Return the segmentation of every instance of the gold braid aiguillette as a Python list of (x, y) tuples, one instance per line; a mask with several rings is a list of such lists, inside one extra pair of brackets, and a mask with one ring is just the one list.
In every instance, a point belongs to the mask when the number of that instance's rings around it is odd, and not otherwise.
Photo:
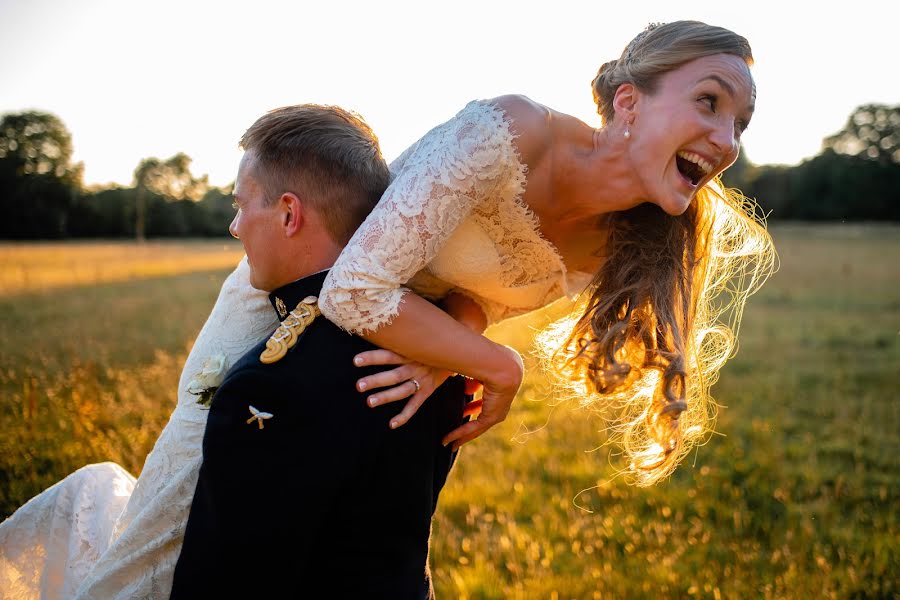
[(288, 315), (282, 322), (266, 343), (266, 349), (260, 354), (260, 361), (264, 364), (272, 364), (282, 359), (291, 348), (296, 344), (299, 337), (320, 313), (317, 304), (317, 296), (308, 296), (301, 301)]

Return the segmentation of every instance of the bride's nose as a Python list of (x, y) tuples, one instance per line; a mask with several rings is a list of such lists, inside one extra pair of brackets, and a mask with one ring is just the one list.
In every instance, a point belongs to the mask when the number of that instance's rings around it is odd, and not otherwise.
[(237, 216), (235, 216), (235, 217), (230, 224), (228, 230), (231, 236), (236, 239), (240, 239), (237, 233), (236, 224), (237, 220)]
[(723, 117), (712, 132), (710, 138), (712, 142), (717, 148), (721, 152), (726, 155), (730, 155), (737, 152), (739, 145), (735, 131), (734, 121), (731, 119), (724, 119)]

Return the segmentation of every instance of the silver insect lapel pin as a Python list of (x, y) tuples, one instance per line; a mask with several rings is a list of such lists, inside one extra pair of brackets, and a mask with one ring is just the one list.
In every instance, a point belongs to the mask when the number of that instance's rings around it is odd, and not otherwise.
[(273, 417), (274, 415), (271, 413), (261, 411), (251, 405), (247, 407), (253, 416), (246, 421), (247, 424), (250, 424), (255, 421), (257, 422), (260, 430), (264, 428), (264, 421)]

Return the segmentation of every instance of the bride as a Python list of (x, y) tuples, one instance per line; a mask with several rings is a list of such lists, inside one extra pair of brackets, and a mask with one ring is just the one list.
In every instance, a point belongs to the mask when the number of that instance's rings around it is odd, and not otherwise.
[[(512, 96), (470, 103), (449, 121), (433, 129), (392, 163), (393, 183), (332, 268), (319, 307), (331, 320), (387, 349), (359, 357), (369, 364), (406, 363), (359, 383), (360, 390), (376, 390), (372, 405), (413, 396), (393, 425), (400, 426), (450, 370), (474, 377), (484, 383), (483, 416), (451, 434), (447, 441), (465, 443), (505, 417), (523, 375), (514, 357), (479, 334), (489, 323), (540, 308), (565, 295), (584, 293), (553, 362), (585, 400), (623, 404), (621, 439), (635, 480), (645, 485), (666, 476), (708, 427), (708, 390), (734, 346), (732, 330), (720, 317), (739, 318), (744, 302), (772, 270), (772, 242), (744, 199), (722, 188), (716, 177), (736, 160), (741, 135), (752, 115), (755, 90), (749, 70), (752, 58), (747, 40), (723, 28), (683, 21), (648, 28), (628, 44), (620, 58), (603, 64), (592, 85), (603, 125), (599, 130), (524, 98)], [(31, 500), (0, 526), (0, 587), (9, 598), (168, 598), (200, 463), (205, 413), (185, 388), (213, 353), (224, 352), (229, 365), (277, 325), (265, 295), (250, 288), (245, 261), (228, 278), (185, 364), (175, 410), (136, 481), (113, 463), (87, 466)], [(458, 323), (420, 298), (460, 298)], [(498, 369), (484, 370), (488, 354)]]

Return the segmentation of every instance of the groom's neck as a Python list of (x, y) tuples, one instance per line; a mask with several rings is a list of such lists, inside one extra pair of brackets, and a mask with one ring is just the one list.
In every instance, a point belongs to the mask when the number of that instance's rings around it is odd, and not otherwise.
[(292, 262), (285, 263), (285, 268), (281, 276), (276, 280), (269, 284), (269, 289), (263, 291), (271, 292), (291, 283), (331, 268), (339, 255), (341, 249), (323, 256), (314, 256), (299, 264)]

